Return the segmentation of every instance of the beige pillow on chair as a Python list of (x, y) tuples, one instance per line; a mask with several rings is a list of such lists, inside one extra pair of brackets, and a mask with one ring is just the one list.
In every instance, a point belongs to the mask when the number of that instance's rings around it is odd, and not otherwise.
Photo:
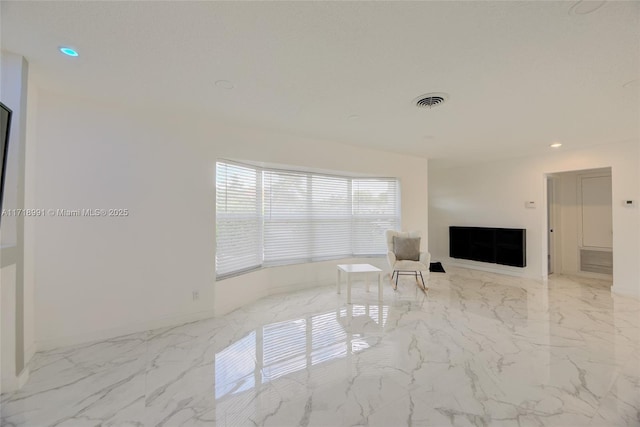
[(420, 237), (413, 238), (393, 236), (393, 241), (394, 253), (397, 260), (404, 260), (419, 261), (420, 257)]

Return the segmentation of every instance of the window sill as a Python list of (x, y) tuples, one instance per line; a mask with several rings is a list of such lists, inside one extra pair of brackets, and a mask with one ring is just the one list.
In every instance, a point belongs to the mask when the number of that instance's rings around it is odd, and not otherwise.
[(228, 273), (216, 276), (216, 282), (217, 282), (265, 269), (276, 267), (282, 267), (298, 265), (309, 264), (324, 262), (335, 260), (354, 259), (381, 259), (385, 258), (386, 254), (371, 254), (367, 255), (349, 255), (334, 257), (310, 259), (298, 260), (293, 260), (276, 263), (270, 263), (238, 271)]

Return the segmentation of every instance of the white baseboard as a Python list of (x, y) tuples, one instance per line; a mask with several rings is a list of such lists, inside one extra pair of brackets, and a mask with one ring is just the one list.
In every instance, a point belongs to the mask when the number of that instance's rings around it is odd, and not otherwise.
[[(112, 328), (79, 335), (63, 337), (59, 337), (37, 341), (35, 347), (31, 352), (40, 351), (46, 351), (62, 347), (71, 346), (91, 342), (109, 339), (116, 337), (137, 333), (160, 328), (178, 325), (214, 317), (226, 314), (226, 312), (217, 313), (213, 309), (199, 312), (161, 318), (134, 324), (124, 325), (116, 328)], [(306, 282), (297, 283), (271, 288), (264, 296), (284, 293), (316, 287), (324, 286), (328, 286), (336, 283), (329, 280), (314, 280)], [(251, 299), (244, 302), (241, 306), (254, 302), (255, 300)], [(227, 311), (232, 311), (239, 307), (234, 307)]]
[(557, 274), (566, 275), (580, 277), (606, 280), (613, 281), (613, 275), (597, 273), (587, 272), (582, 271), (578, 270), (564, 270), (554, 273)]
[(18, 390), (24, 386), (28, 380), (30, 375), (30, 371), (28, 367), (25, 367), (21, 373), (17, 376), (12, 376), (9, 378), (3, 375), (2, 381), (0, 387), (1, 394), (9, 394), (14, 392)]
[(73, 336), (63, 337), (59, 337), (37, 341), (36, 344), (37, 351), (45, 351), (68, 346), (103, 340), (165, 327), (173, 326), (205, 319), (215, 317), (212, 309), (198, 312), (160, 318), (133, 324), (124, 325), (119, 327)]
[(631, 297), (635, 299), (640, 300), (640, 289), (634, 289), (624, 288), (619, 286), (615, 286), (615, 285), (611, 287), (611, 292), (617, 295), (623, 296), (626, 297)]
[(37, 343), (33, 342), (25, 349), (24, 357), (25, 357), (24, 361), (24, 365), (29, 368), (29, 363), (30, 363), (37, 350), (36, 344)]
[(335, 286), (335, 281), (327, 280), (323, 280), (321, 281), (312, 281), (301, 283), (291, 284), (282, 286), (274, 287), (270, 289), (268, 295), (273, 295), (291, 292), (318, 287), (324, 287), (328, 286), (332, 284)]
[[(472, 261), (461, 261), (451, 258), (445, 257), (437, 259), (443, 259), (442, 263), (448, 266), (464, 268), (466, 269), (482, 271), (499, 274), (536, 280), (540, 281), (543, 280), (542, 274), (538, 275), (526, 273), (519, 267), (511, 267), (507, 266), (501, 267), (494, 267), (493, 264), (489, 265), (484, 265), (486, 264)], [(433, 256), (432, 261), (433, 263)]]
[(25, 367), (22, 372), (18, 375), (18, 387), (19, 389), (23, 387), (26, 383), (28, 380), (30, 376), (30, 369), (29, 367)]

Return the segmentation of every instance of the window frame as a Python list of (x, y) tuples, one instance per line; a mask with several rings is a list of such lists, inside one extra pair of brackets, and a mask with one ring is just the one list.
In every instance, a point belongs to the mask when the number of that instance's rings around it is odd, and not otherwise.
[[(215, 267), (216, 281), (218, 281), (268, 267), (318, 262), (335, 259), (354, 258), (377, 258), (386, 256), (386, 242), (383, 235), (379, 238), (385, 243), (384, 252), (382, 246), (369, 253), (355, 251), (356, 240), (355, 235), (356, 222), (368, 217), (373, 219), (385, 217), (392, 229), (400, 229), (402, 220), (401, 199), (401, 184), (400, 179), (393, 177), (362, 176), (331, 174), (329, 173), (261, 166), (253, 164), (224, 159), (218, 159), (215, 166), (216, 210), (215, 216), (216, 228), (216, 263)], [(257, 228), (259, 235), (257, 239), (259, 246), (256, 253), (261, 259), (260, 264), (218, 274), (219, 241), (218, 222), (219, 218), (218, 189), (218, 170), (221, 165), (228, 165), (255, 170), (257, 186), (256, 190), (257, 196), (256, 207), (259, 224)], [(304, 176), (308, 191), (305, 199), (308, 210), (304, 218), (300, 217), (300, 221), (307, 221), (308, 233), (306, 244), (309, 248), (308, 253), (300, 257), (281, 259), (266, 259), (265, 233), (267, 218), (267, 206), (273, 207), (265, 199), (268, 191), (274, 193), (271, 188), (267, 189), (268, 175), (274, 176), (283, 175)], [(360, 180), (367, 180), (393, 183), (396, 187), (392, 190), (394, 203), (392, 215), (356, 215), (353, 208), (356, 203), (354, 191), (354, 182)], [(325, 212), (317, 212), (312, 209), (316, 200), (313, 191), (314, 178), (318, 181), (345, 180), (347, 185), (346, 199), (348, 199), (345, 211), (349, 212), (348, 216), (337, 215), (333, 217)], [(326, 252), (326, 242), (321, 242), (316, 235), (317, 228), (322, 227), (322, 221), (326, 221), (335, 220), (344, 227), (348, 224), (348, 253), (340, 253), (333, 255), (325, 255), (322, 250), (324, 243)], [(329, 193), (324, 192), (316, 193), (318, 198)], [(283, 221), (286, 225), (286, 214)], [(280, 213), (284, 212), (281, 207)]]

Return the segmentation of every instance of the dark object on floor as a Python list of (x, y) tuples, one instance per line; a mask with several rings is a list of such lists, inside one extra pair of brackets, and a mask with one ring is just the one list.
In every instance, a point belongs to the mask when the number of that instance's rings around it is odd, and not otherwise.
[(433, 262), (435, 263), (430, 263), (430, 272), (446, 273), (441, 263), (442, 262)]

